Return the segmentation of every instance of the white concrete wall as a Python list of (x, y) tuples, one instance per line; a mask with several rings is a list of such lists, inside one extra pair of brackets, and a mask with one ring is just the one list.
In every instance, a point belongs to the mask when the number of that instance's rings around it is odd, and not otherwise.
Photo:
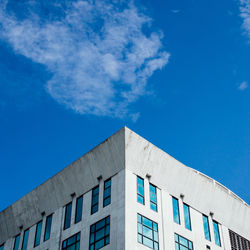
[[(141, 250), (149, 248), (137, 242), (137, 213), (138, 213), (150, 219), (158, 224), (159, 238), (159, 248), (164, 250), (171, 249), (175, 249), (174, 232), (184, 237), (193, 242), (194, 248), (199, 250), (206, 249), (206, 245), (208, 245), (214, 250), (219, 250), (223, 249), (227, 250), (231, 250), (229, 235), (228, 230), (226, 227), (220, 224), (219, 227), (221, 242), (222, 246), (220, 247), (215, 244), (212, 220), (211, 215), (209, 218), (211, 241), (205, 239), (203, 226), (202, 213), (194, 208), (186, 202), (184, 196), (184, 202), (190, 206), (191, 231), (185, 228), (183, 206), (183, 201), (179, 196), (179, 207), (181, 224), (176, 224), (173, 219), (172, 196), (167, 190), (157, 187), (158, 212), (156, 212), (150, 209), (149, 186), (149, 182), (155, 185), (155, 183), (144, 176), (141, 176), (137, 173), (126, 169), (126, 246), (126, 250), (136, 249)], [(137, 202), (137, 175), (144, 178), (145, 206)]]
[[(62, 243), (64, 240), (81, 231), (80, 250), (89, 250), (89, 242), (90, 226), (100, 220), (110, 215), (110, 244), (104, 247), (103, 249), (109, 249), (124, 250), (125, 242), (125, 226), (124, 228), (125, 220), (125, 170), (123, 170), (111, 178), (111, 204), (103, 208), (103, 194), (104, 180), (100, 180), (99, 199), (99, 209), (95, 214), (91, 215), (91, 204), (92, 190), (83, 195), (83, 210), (82, 219), (78, 224), (74, 224), (76, 199), (82, 193), (76, 193), (76, 196), (72, 198), (72, 205), (71, 224), (70, 228), (63, 230), (65, 211), (65, 206), (56, 210), (53, 214), (51, 233), (50, 239), (44, 242), (43, 243), (46, 215), (43, 220), (41, 239), (40, 245), (33, 249), (36, 228), (36, 224), (30, 227), (28, 246), (28, 250), (34, 249), (41, 250), (57, 250), (61, 249)], [(4, 248), (4, 250), (12, 250), (14, 245), (14, 236), (6, 241)], [(21, 238), (19, 248), (21, 250), (24, 229), (21, 232)]]

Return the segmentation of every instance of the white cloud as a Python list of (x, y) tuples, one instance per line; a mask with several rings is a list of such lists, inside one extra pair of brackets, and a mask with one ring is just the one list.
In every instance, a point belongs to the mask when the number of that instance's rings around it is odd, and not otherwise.
[[(55, 1), (53, 8), (54, 12), (44, 15), (38, 1), (36, 2), (30, 0), (21, 8), (29, 10), (22, 15), (8, 8), (8, 2), (1, 5), (5, 7), (0, 8), (0, 36), (9, 42), (16, 52), (38, 63), (45, 65), (49, 71), (53, 73), (53, 77), (46, 84), (47, 91), (56, 101), (81, 114), (93, 114), (97, 115), (123, 117), (128, 114), (128, 105), (134, 102), (141, 96), (147, 94), (146, 87), (148, 78), (157, 70), (161, 69), (168, 63), (169, 53), (164, 51), (161, 40), (163, 35), (159, 32), (145, 33), (142, 27), (151, 25), (151, 19), (140, 12), (134, 4), (115, 0), (111, 1), (101, 0), (78, 0), (71, 2), (64, 6), (59, 2)], [(139, 113), (129, 116), (137, 120)]]
[(244, 91), (244, 90), (248, 88), (248, 83), (245, 81), (244, 81), (238, 86), (238, 90)]
[(248, 36), (250, 37), (250, 0), (240, 0), (240, 16), (242, 17), (243, 21), (243, 22), (242, 26)]

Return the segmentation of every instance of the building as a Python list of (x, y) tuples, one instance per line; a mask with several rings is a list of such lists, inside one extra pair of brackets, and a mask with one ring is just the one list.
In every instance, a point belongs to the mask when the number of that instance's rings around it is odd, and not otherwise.
[(75, 249), (85, 250), (90, 249), (136, 250), (153, 249), (172, 250), (176, 249), (185, 250), (193, 249), (198, 250), (206, 249), (219, 250), (250, 250), (250, 208), (243, 200), (218, 182), (199, 172), (182, 164), (129, 129), (124, 127), (106, 140), (60, 172), (0, 213), (0, 249), (9, 250), (44, 249), (42, 250)]

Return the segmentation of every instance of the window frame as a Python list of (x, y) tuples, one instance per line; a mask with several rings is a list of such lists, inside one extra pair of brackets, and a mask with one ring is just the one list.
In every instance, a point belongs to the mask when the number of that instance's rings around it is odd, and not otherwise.
[[(111, 204), (111, 192), (112, 182), (110, 177), (109, 179), (108, 179), (104, 181), (103, 196), (103, 207), (105, 207)], [(105, 191), (107, 190), (110, 189), (109, 195), (105, 197)], [(105, 184), (110, 181), (110, 185), (107, 187), (105, 187)], [(105, 204), (105, 201), (108, 200), (109, 198), (109, 203), (107, 204)]]
[[(222, 246), (221, 241), (220, 233), (219, 224), (217, 221), (213, 220), (212, 219), (213, 225), (214, 236), (215, 244), (220, 247)], [(217, 228), (216, 227), (217, 231), (218, 232), (215, 232), (215, 224)], [(218, 234), (218, 238), (217, 239), (216, 234)], [(219, 242), (216, 241), (218, 240)]]
[[(158, 223), (146, 217), (139, 213), (137, 213), (137, 242), (143, 245), (152, 249), (159, 249), (159, 236)], [(143, 226), (144, 227), (152, 231), (152, 239), (145, 234), (143, 233)], [(154, 248), (152, 248), (147, 245), (142, 242), (144, 242), (144, 238), (148, 239), (148, 240), (152, 241), (153, 247)], [(149, 226), (143, 223), (143, 218), (144, 218), (148, 220), (152, 223), (152, 228)], [(142, 231), (142, 232), (139, 232), (139, 225), (141, 225)], [(155, 231), (157, 234), (157, 239), (155, 239)], [(142, 239), (140, 243), (139, 237), (139, 235)], [(158, 245), (158, 248), (155, 248), (155, 244)], [(140, 217), (140, 221), (138, 221), (138, 217)], [(154, 229), (155, 225), (157, 230)]]
[[(183, 208), (184, 220), (185, 228), (191, 231), (192, 231), (191, 214), (190, 216), (190, 206), (188, 205), (189, 204), (183, 203)], [(188, 213), (189, 228), (187, 225), (186, 220), (186, 216), (185, 207), (187, 207)]]
[[(92, 187), (91, 203), (91, 215), (97, 212), (98, 212), (99, 208), (99, 196), (100, 188), (98, 184), (97, 187), (96, 185), (93, 189)], [(93, 199), (96, 195), (97, 197), (97, 202), (93, 204)], [(98, 194), (94, 195), (94, 190), (95, 190), (98, 189)], [(96, 205), (97, 209), (95, 212), (93, 209)]]
[[(173, 215), (173, 219), (175, 223), (181, 225), (180, 213), (179, 200), (180, 199), (175, 198), (177, 197), (172, 196), (172, 203)], [(177, 203), (177, 207), (178, 221), (174, 220), (176, 219), (175, 213), (177, 212), (175, 212), (174, 201), (178, 202)]]
[[(182, 236), (176, 233), (174, 233), (175, 246), (175, 250), (179, 250), (180, 248), (180, 246), (182, 246), (186, 248), (188, 250), (194, 250), (194, 246), (193, 241), (190, 240), (185, 237)], [(187, 241), (188, 245), (188, 246), (183, 245), (180, 240), (180, 238), (181, 238)], [(178, 245), (178, 249), (176, 249), (176, 244)], [(178, 241), (176, 241), (176, 240), (176, 235), (178, 239)], [(190, 249), (190, 242), (191, 244), (192, 247)]]
[[(204, 214), (202, 214), (203, 226), (204, 233), (205, 239), (211, 242), (211, 235), (209, 221), (209, 217)], [(206, 237), (205, 227), (204, 218), (206, 218), (207, 222), (208, 231), (209, 239)]]
[[(94, 250), (95, 250), (95, 246), (99, 241), (104, 240), (104, 245), (100, 248), (102, 248), (110, 244), (110, 234), (111, 220), (111, 216), (109, 215), (104, 218), (96, 222), (91, 225), (90, 224), (89, 235), (89, 250), (93, 249), (90, 247), (94, 246)], [(104, 235), (96, 241), (96, 233), (102, 230), (104, 229)], [(104, 225), (96, 230), (96, 225), (102, 221), (105, 220)], [(95, 241), (91, 242), (91, 236), (94, 235), (94, 240)], [(109, 228), (108, 234), (106, 234), (106, 229)], [(94, 227), (94, 229), (92, 232), (92, 228)], [(107, 237), (108, 239), (108, 244), (107, 241)]]
[[(155, 211), (156, 212), (158, 212), (158, 206), (157, 202), (158, 204), (157, 195), (157, 186), (156, 186), (151, 183), (149, 183), (149, 188), (150, 198), (150, 206), (151, 210)], [(156, 202), (154, 202), (151, 198), (151, 189), (150, 189), (152, 186), (155, 190), (155, 192)], [(151, 206), (151, 204), (155, 205), (156, 209), (157, 210), (154, 210)]]
[[(53, 214), (51, 214), (47, 216), (46, 219), (44, 231), (44, 237), (43, 238), (44, 242), (50, 239), (52, 224), (53, 218)], [(51, 217), (51, 220), (49, 228), (49, 234), (48, 238), (46, 238), (46, 234), (47, 230), (48, 221)]]
[[(77, 247), (76, 246), (79, 241), (79, 250), (80, 248), (80, 243), (81, 235), (81, 231), (79, 231), (79, 232), (71, 236), (64, 240), (63, 240), (62, 244), (62, 248), (60, 249), (65, 250), (66, 250), (70, 247), (73, 246)], [(68, 241), (72, 238), (75, 237), (75, 241), (72, 243), (68, 245), (67, 245), (64, 247), (64, 242), (66, 242), (66, 244), (67, 244), (67, 240)]]
[[(79, 196), (76, 200), (75, 215), (74, 222), (75, 224), (79, 223), (82, 219), (83, 207), (83, 195)], [(80, 212), (79, 211), (79, 204), (78, 202), (81, 198), (80, 207)], [(79, 212), (80, 214), (80, 216), (78, 219)]]
[[(145, 192), (144, 179), (139, 176), (137, 176), (137, 202), (143, 205), (145, 205)], [(142, 180), (143, 185), (142, 186), (143, 190), (143, 194), (142, 196), (139, 192), (139, 188), (138, 187), (140, 186), (138, 182), (138, 179)], [(143, 203), (142, 203), (138, 200), (138, 196), (142, 198), (143, 199)]]
[[(72, 208), (72, 201), (70, 202), (69, 203), (65, 205), (65, 209), (64, 222), (63, 230), (65, 230), (69, 228), (70, 228), (71, 224)], [(68, 209), (70, 206), (70, 211), (68, 214)], [(68, 220), (66, 220), (67, 218)], [(69, 224), (68, 222), (69, 221)]]
[[(13, 250), (18, 250), (19, 248), (20, 242), (21, 234), (19, 234), (15, 236), (14, 247), (13, 245)], [(17, 244), (17, 240), (18, 238), (18, 242)]]
[[(36, 228), (34, 242), (34, 247), (33, 245), (34, 248), (40, 245), (41, 239), (42, 230), (43, 220), (41, 220), (36, 224)], [(40, 231), (40, 235), (38, 236), (38, 228), (39, 224), (41, 226)], [(36, 244), (37, 237), (39, 237), (39, 242), (37, 243)]]

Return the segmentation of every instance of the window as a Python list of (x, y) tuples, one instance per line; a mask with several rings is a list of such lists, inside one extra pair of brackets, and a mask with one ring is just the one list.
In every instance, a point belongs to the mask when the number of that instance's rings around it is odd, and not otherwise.
[(142, 204), (144, 205), (144, 180), (138, 176), (137, 177), (137, 201)]
[(98, 186), (92, 189), (92, 197), (91, 210), (91, 214), (93, 214), (98, 211), (99, 194), (99, 186)]
[(24, 232), (22, 246), (22, 248), (20, 249), (25, 250), (27, 249), (28, 241), (29, 233), (29, 229), (25, 230)]
[(187, 239), (175, 233), (175, 250), (191, 250), (193, 249), (193, 245), (192, 241), (190, 241)]
[(37, 223), (36, 228), (35, 238), (34, 243), (34, 247), (38, 246), (40, 243), (41, 234), (42, 226), (42, 221), (41, 221)]
[(72, 206), (72, 202), (70, 202), (70, 203), (66, 205), (65, 209), (65, 213), (64, 226), (64, 230), (70, 227), (71, 221), (71, 216)]
[(207, 216), (205, 215), (203, 215), (203, 223), (204, 229), (205, 239), (209, 240), (210, 241), (211, 241), (210, 230), (209, 225), (209, 221)]
[(79, 250), (80, 248), (80, 232), (63, 241), (62, 246), (62, 250)]
[(109, 244), (110, 242), (110, 216), (107, 216), (107, 217), (101, 220), (90, 226), (90, 232), (89, 249), (92, 250), (96, 250), (101, 248)]
[(179, 204), (178, 199), (177, 199), (174, 197), (172, 197), (173, 213), (174, 222), (178, 224), (180, 224), (180, 217), (179, 208)]
[(50, 238), (51, 229), (52, 221), (52, 214), (48, 216), (47, 215), (45, 227), (44, 237), (44, 241), (49, 240)]
[(4, 245), (3, 243), (0, 247), (0, 250), (4, 250)]
[(190, 231), (191, 229), (191, 225), (190, 212), (190, 208), (187, 204), (183, 203), (184, 217), (185, 224), (185, 228), (189, 229)]
[(213, 225), (214, 233), (215, 241), (216, 245), (221, 246), (221, 242), (220, 238), (219, 227), (218, 223), (215, 221), (213, 221)]
[[(13, 250), (18, 250), (19, 246), (20, 238), (20, 234), (16, 236), (15, 239), (14, 246)], [(1, 249), (1, 248), (0, 247), (0, 249)]]
[(151, 184), (149, 184), (150, 190), (150, 208), (153, 210), (157, 212), (157, 190), (156, 186), (155, 186)]
[(159, 249), (158, 230), (158, 224), (147, 218), (137, 213), (138, 236), (138, 242), (151, 248), (154, 249), (158, 250)]
[(105, 181), (104, 183), (104, 187), (103, 202), (103, 207), (104, 207), (110, 204), (111, 202), (111, 179), (109, 179)]
[(81, 196), (77, 198), (76, 203), (75, 218), (75, 223), (76, 223), (80, 222), (82, 218), (82, 214), (83, 200), (83, 196)]

